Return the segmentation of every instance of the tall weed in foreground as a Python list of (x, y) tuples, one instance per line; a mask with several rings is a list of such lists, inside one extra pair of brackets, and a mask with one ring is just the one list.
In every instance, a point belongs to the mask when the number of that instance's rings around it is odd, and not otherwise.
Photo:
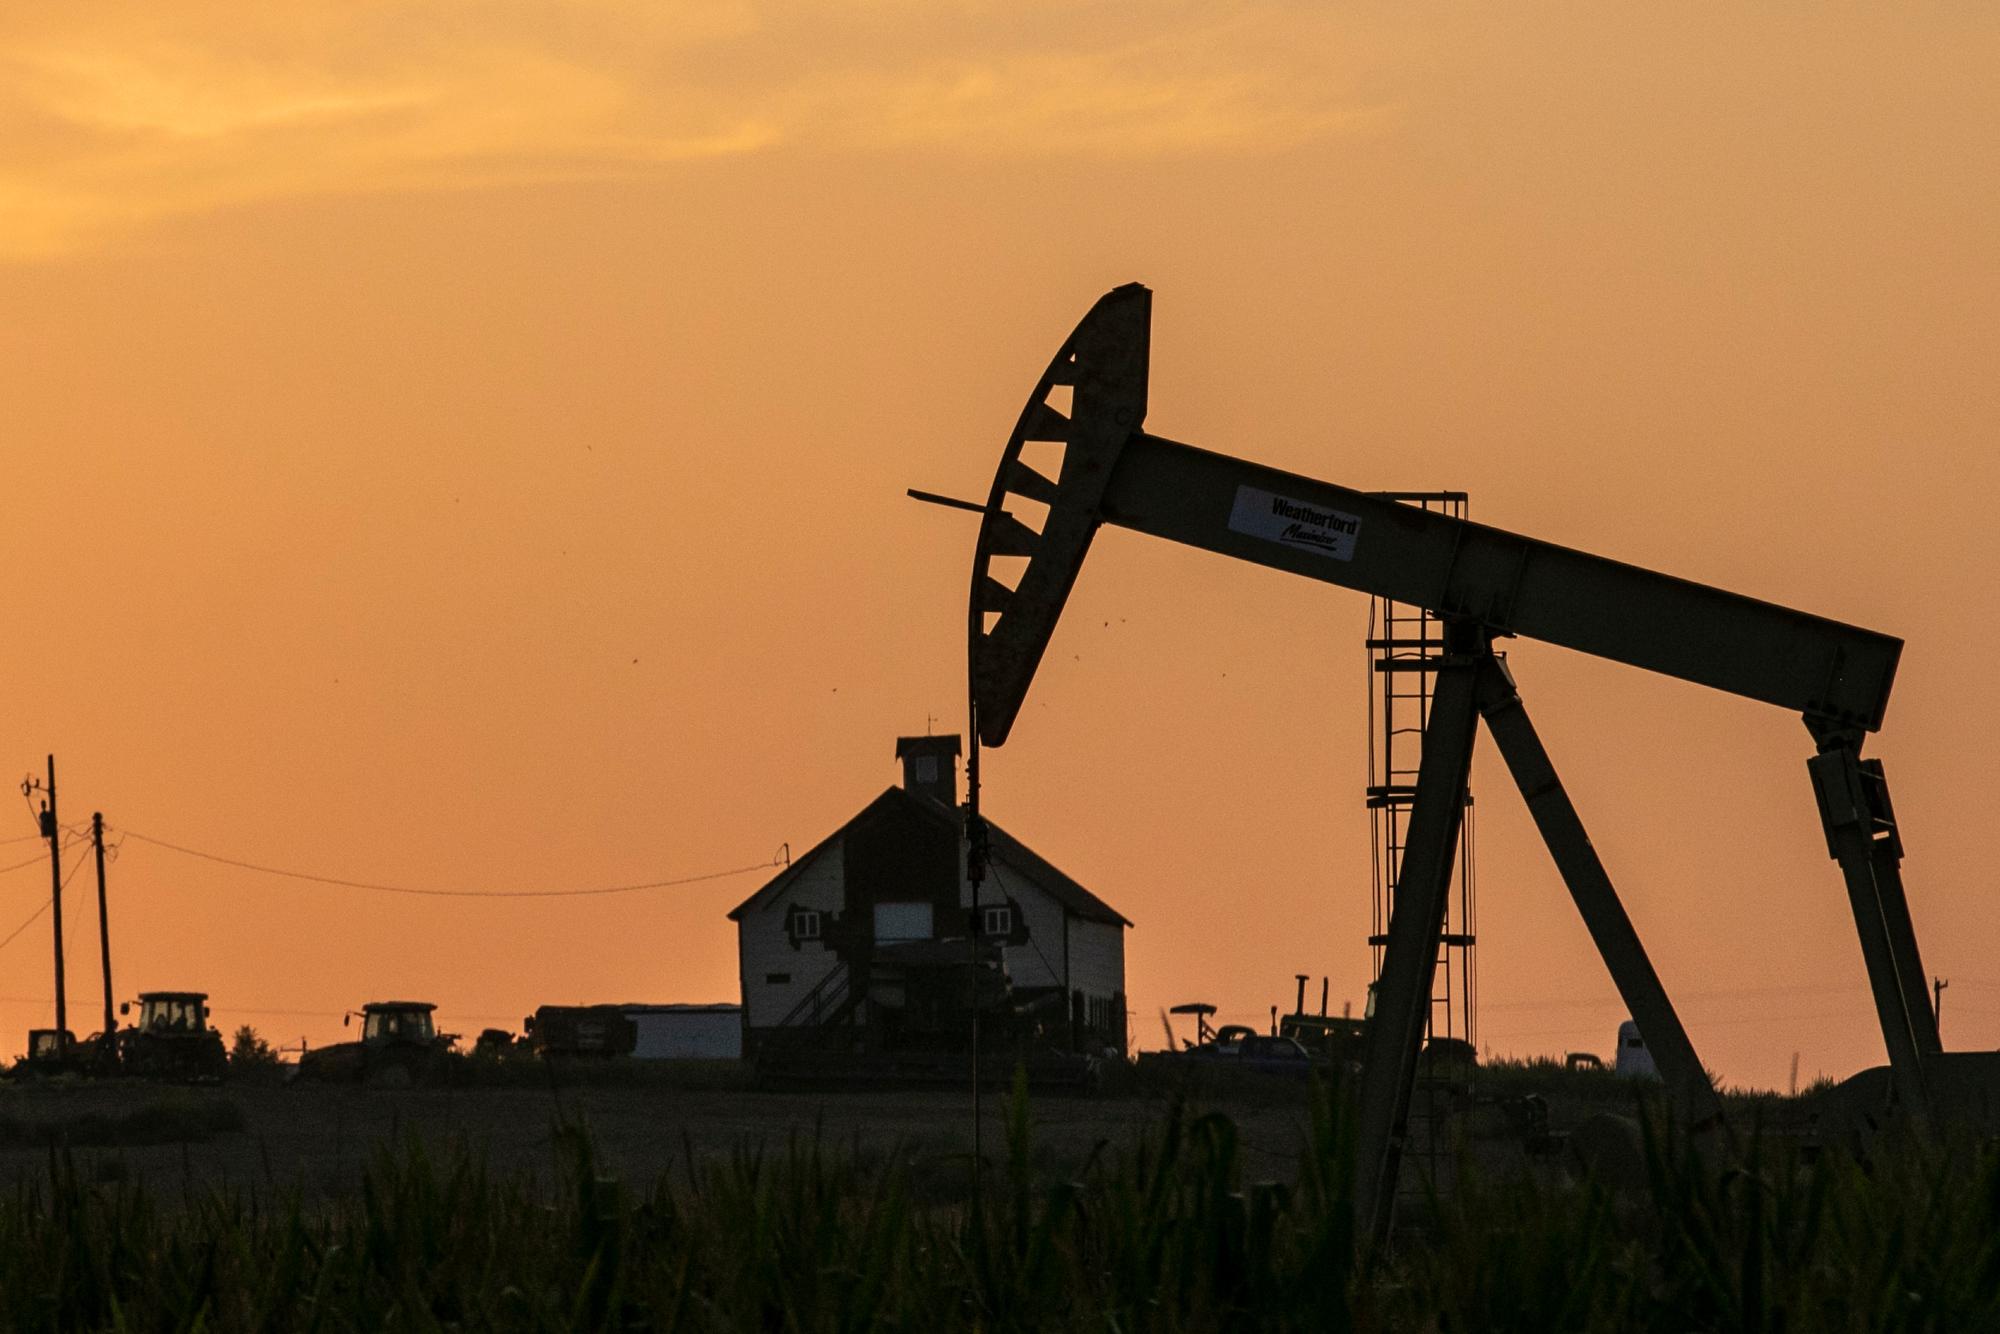
[(551, 1181), (490, 1177), (477, 1154), (409, 1138), (376, 1154), (356, 1197), (314, 1208), (288, 1196), (207, 1195), (162, 1209), (130, 1180), (99, 1180), (66, 1150), (51, 1150), (46, 1173), (0, 1197), (0, 1327), (45, 1329), (367, 1330), (968, 1331), (1974, 1330), (2000, 1328), (2000, 1150), (1985, 1143), (1884, 1148), (1865, 1166), (1837, 1157), (1814, 1163), (1758, 1135), (1733, 1154), (1661, 1132), (1646, 1143), (1647, 1177), (1622, 1191), (1553, 1173), (1466, 1178), (1426, 1223), (1371, 1259), (1353, 1228), (1351, 1125), (1340, 1097), (1316, 1096), (1295, 1176), (1281, 1183), (1245, 1180), (1237, 1129), (1229, 1119), (1170, 1105), (1154, 1134), (1050, 1178), (1037, 1172), (1028, 1099), (1016, 1086), (1003, 1158), (983, 1172), (977, 1192), (939, 1203), (914, 1190), (908, 1153), (870, 1161), (803, 1133), (782, 1146), (687, 1160), (673, 1177), (638, 1190), (608, 1173), (583, 1129), (556, 1127)]
[(970, 1327), (999, 1329), (1216, 1330), (1346, 1330), (1353, 1327), (1352, 1300), (1357, 1264), (1351, 1202), (1351, 1151), (1342, 1104), (1329, 1096), (1316, 1100), (1299, 1183), (1243, 1182), (1235, 1123), (1220, 1114), (1194, 1115), (1177, 1102), (1169, 1107), (1161, 1132), (1121, 1155), (1094, 1154), (1079, 1178), (1037, 1186), (1030, 1177), (1031, 1129), (1025, 1088), (1017, 1081), (1010, 1112), (1005, 1178), (970, 1202), (957, 1238), (955, 1257), (964, 1274)]
[(1037, 1179), (1027, 1096), (1016, 1088), (1004, 1155), (969, 1198), (919, 1207), (912, 1200), (909, 1163), (897, 1154), (872, 1167), (805, 1134), (774, 1151), (750, 1147), (684, 1164), (684, 1171), (640, 1194), (604, 1171), (586, 1132), (557, 1126), (554, 1185), (489, 1176), (479, 1157), (460, 1146), (437, 1152), (413, 1135), (375, 1154), (356, 1197), (312, 1208), (295, 1196), (197, 1195), (165, 1210), (127, 1179), (99, 1182), (69, 1150), (51, 1150), (47, 1173), (0, 1199), (0, 1324), (11, 1329), (600, 1329), (833, 1331), (1345, 1329), (1358, 1271), (1347, 1191), (1345, 1121), (1331, 1099), (1318, 1108), (1298, 1185), (1242, 1182), (1236, 1127), (1226, 1118), (1170, 1108), (1160, 1128), (1129, 1153), (1100, 1150), (1074, 1174)]
[(1793, 1141), (1767, 1138), (1755, 1128), (1735, 1150), (1647, 1129), (1647, 1180), (1644, 1190), (1619, 1192), (1598, 1183), (1519, 1177), (1502, 1182), (1474, 1179), (1439, 1219), (1435, 1234), (1399, 1248), (1396, 1324), (1450, 1331), (1488, 1330), (1777, 1331), (2000, 1330), (2000, 1147), (1981, 1139), (1883, 1144), (1865, 1164), (1843, 1155), (1808, 1156)]

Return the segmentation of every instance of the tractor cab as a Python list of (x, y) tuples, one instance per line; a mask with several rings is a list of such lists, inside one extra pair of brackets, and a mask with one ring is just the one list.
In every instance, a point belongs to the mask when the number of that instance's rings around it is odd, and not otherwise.
[[(140, 994), (140, 1015), (137, 1027), (144, 1032), (158, 1034), (200, 1034), (208, 1029), (207, 993), (179, 992), (151, 992)], [(129, 1014), (130, 1006), (128, 1002), (122, 1009)]]
[(51, 1029), (30, 1029), (27, 1058), (31, 1063), (54, 1065), (64, 1060), (74, 1052), (77, 1046), (77, 1040), (73, 1034), (65, 1031), (58, 1037), (57, 1030)]
[(29, 1030), (27, 1053), (11, 1067), (14, 1074), (45, 1076), (68, 1074), (106, 1074), (107, 1049), (101, 1035), (92, 1035), (81, 1040), (66, 1030), (59, 1035), (53, 1027)]
[(381, 1045), (395, 1043), (431, 1044), (437, 1037), (432, 1016), (435, 1006), (429, 1003), (392, 1001), (370, 1003), (364, 1006), (362, 1040), (365, 1045)]

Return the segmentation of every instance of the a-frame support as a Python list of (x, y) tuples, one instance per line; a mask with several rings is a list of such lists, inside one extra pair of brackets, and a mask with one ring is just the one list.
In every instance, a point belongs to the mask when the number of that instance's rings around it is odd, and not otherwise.
[[(1479, 626), (1452, 624), (1438, 675), (1368, 1040), (1358, 1131), (1357, 1221), (1380, 1240), (1390, 1227), (1404, 1138), (1464, 801), (1476, 721), (1483, 716), (1609, 972), (1689, 1126), (1713, 1125), (1723, 1114), (1718, 1097), (1526, 712), (1511, 674)], [(1820, 750), (1808, 763), (1830, 853), (1842, 868), (1900, 1104), (1915, 1118), (1930, 1113), (1924, 1060), (1942, 1049), (1900, 871), (1902, 849), (1882, 764), (1859, 758), (1860, 732), (1807, 718)]]
[(1356, 1223), (1378, 1238), (1386, 1235), (1392, 1216), (1411, 1094), (1431, 999), (1455, 851), (1458, 846), (1477, 722), (1476, 677), (1487, 639), (1479, 628), (1448, 622), (1444, 654), (1437, 668), (1428, 720), (1423, 733), (1417, 782), (1397, 881), (1372, 1016), (1366, 1026), (1357, 1138)]
[(1637, 1026), (1681, 1116), (1690, 1127), (1701, 1127), (1720, 1120), (1723, 1106), (1701, 1062), (1524, 707), (1504, 661), (1488, 653), (1479, 673), (1479, 702), (1483, 717), (1628, 1011)]
[(1451, 625), (1424, 740), (1417, 789), (1368, 1036), (1358, 1131), (1357, 1221), (1379, 1240), (1390, 1226), (1408, 1113), (1442, 928), (1443, 910), (1462, 813), (1477, 717), (1483, 716), (1625, 1004), (1638, 1024), (1665, 1082), (1690, 1127), (1712, 1124), (1721, 1119), (1721, 1103), (1520, 700), (1507, 666), (1491, 651), (1489, 634), (1475, 626)]

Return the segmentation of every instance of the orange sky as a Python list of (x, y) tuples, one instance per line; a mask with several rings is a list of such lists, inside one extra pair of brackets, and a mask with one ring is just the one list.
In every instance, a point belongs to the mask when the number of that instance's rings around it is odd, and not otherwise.
[[(905, 485), (983, 497), (1007, 430), (1049, 354), (1099, 292), (1134, 278), (1156, 289), (1151, 430), (1362, 488), (1463, 487), (1482, 520), (1859, 623), (1909, 640), (1884, 734), (1925, 962), (1944, 977), (1947, 1046), (2000, 1046), (2000, 927), (1989, 894), (1993, 524), (2000, 332), (1999, 18), (1977, 6), (1671, 11), (1264, 3), (313, 4), (23, 7), (0, 18), (0, 440), (6, 465), (0, 751), (24, 775), (57, 752), (64, 813), (237, 857), (361, 880), (496, 889), (607, 885), (739, 866), (812, 844), (894, 779), (894, 735), (962, 727), (964, 596), (972, 520), (903, 499)], [(1010, 745), (988, 756), (989, 812), (1134, 919), (1127, 960), (1142, 1042), (1160, 1005), (1200, 997), (1256, 1020), (1307, 970), (1358, 999), (1367, 971), (1364, 598), (1111, 531), (1097, 543)], [(1523, 691), (1706, 1061), (1732, 1082), (1774, 1084), (1882, 1059), (1844, 894), (1816, 823), (1797, 718), (1540, 645), (1512, 645)], [(397, 898), (235, 872), (129, 842), (111, 871), (119, 989), (207, 987), (223, 1024), (324, 1041), (363, 999), (415, 993), (466, 1032), (559, 1000), (736, 998), (731, 908), (759, 877), (623, 897), (525, 903)], [(1608, 1047), (1621, 1008), (1490, 749), (1479, 758), (1481, 1044), (1501, 1053)], [(50, 1014), (46, 920), (0, 951), (0, 1049)], [(70, 898), (73, 1027), (94, 1026), (96, 932), (85, 872)], [(46, 868), (0, 873), (0, 934), (46, 894)]]

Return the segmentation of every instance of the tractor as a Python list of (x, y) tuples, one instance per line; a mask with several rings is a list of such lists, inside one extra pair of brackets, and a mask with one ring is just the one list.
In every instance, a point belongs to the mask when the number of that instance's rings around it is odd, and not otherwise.
[(80, 1075), (92, 1078), (119, 1074), (119, 1055), (115, 1040), (108, 1041), (102, 1033), (93, 1033), (81, 1039), (65, 1029), (59, 1042), (55, 1028), (36, 1028), (28, 1031), (28, 1050), (6, 1072), (15, 1077), (50, 1077), (60, 1075)]
[[(219, 1082), (227, 1072), (228, 1064), (222, 1036), (210, 1024), (206, 993), (158, 991), (139, 994), (140, 1016), (136, 1026), (118, 1031), (114, 1047), (122, 1072), (134, 1076), (193, 1082)], [(121, 1005), (121, 1014), (130, 1015), (130, 1002)]]
[[(297, 1068), (297, 1078), (327, 1082), (403, 1084), (434, 1082), (441, 1078), (457, 1035), (437, 1033), (432, 1016), (436, 1007), (428, 1002), (382, 1001), (365, 1004), (360, 1012), (363, 1030), (360, 1040), (334, 1044), (303, 1052)], [(355, 1016), (352, 1011), (343, 1018), (344, 1025), (351, 1024)]]
[(58, 1041), (57, 1031), (50, 1027), (29, 1030), (27, 1051), (11, 1068), (10, 1073), (16, 1076), (48, 1077), (57, 1075), (96, 1073), (99, 1069), (102, 1056), (102, 1045), (97, 1037), (80, 1040), (66, 1030)]

